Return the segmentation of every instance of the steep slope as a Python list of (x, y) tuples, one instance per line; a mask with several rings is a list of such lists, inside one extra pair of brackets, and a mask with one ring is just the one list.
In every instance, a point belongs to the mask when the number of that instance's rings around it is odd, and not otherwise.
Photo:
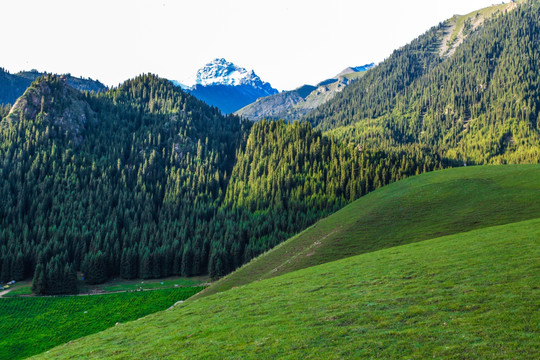
[(188, 87), (187, 90), (199, 99), (218, 108), (223, 112), (227, 114), (232, 113), (260, 97), (276, 94), (278, 91), (272, 87), (269, 83), (262, 81), (254, 72), (238, 66), (222, 58), (214, 60), (198, 70), (196, 77), (195, 83), (192, 87)]
[(288, 121), (292, 120), (283, 115), (290, 109), (299, 103), (304, 101), (306, 95), (302, 96), (301, 89), (311, 88), (308, 94), (316, 88), (305, 84), (304, 86), (298, 89), (290, 91), (286, 91), (270, 96), (260, 98), (235, 112), (235, 114), (243, 118), (245, 118), (251, 121), (258, 121), (262, 119), (284, 119)]
[(57, 79), (49, 76), (43, 81), (38, 82), (31, 87), (27, 89), (23, 96), (17, 100), (6, 117), (1, 123), (2, 128), (13, 128), (17, 126), (22, 119), (35, 119), (40, 115), (40, 121), (58, 129), (58, 131), (64, 133), (76, 145), (81, 142), (83, 133), (88, 121), (95, 121), (94, 113), (83, 95), (73, 88), (67, 85), (66, 78)]
[(531, 359), (540, 357), (538, 342), (539, 305), (540, 219), (483, 229), (374, 252), (295, 272), (185, 304), (171, 310), (155, 314), (58, 347), (36, 358), (49, 359), (109, 358), (212, 359), (236, 358), (249, 359), (273, 359), (278, 358), (313, 359), (373, 358), (388, 359), (419, 358)]
[[(39, 77), (48, 75), (34, 70), (20, 72), (15, 74), (11, 74), (4, 69), (0, 67), (0, 104), (13, 104), (24, 92), (30, 85), (34, 81)], [(108, 88), (98, 81), (90, 79), (85, 79), (74, 77), (69, 74), (63, 75), (70, 86), (81, 91), (93, 91), (97, 92), (104, 91)]]
[(374, 67), (374, 63), (356, 67), (349, 67), (345, 69), (333, 78), (321, 82), (315, 86), (305, 85), (297, 89), (257, 99), (257, 101), (246, 106), (236, 112), (235, 114), (252, 121), (257, 121), (263, 119), (283, 119), (290, 122), (301, 118), (317, 107), (333, 98), (339, 92), (340, 92), (353, 81), (363, 76), (364, 72)]
[(363, 149), (338, 142), (334, 139), (323, 136), (320, 131), (314, 131), (309, 123), (286, 124), (282, 121), (267, 121), (263, 120), (253, 125), (246, 141), (237, 152), (236, 162), (218, 215), (211, 223), (217, 225), (208, 266), (210, 277), (223, 276), (247, 261), (276, 245), (353, 200), (388, 183), (419, 173), (452, 166), (434, 152), (417, 147), (382, 150)]
[(536, 1), (524, 1), (519, 4), (513, 3), (482, 10), (467, 16), (452, 19), (435, 27), (409, 44), (395, 51), (389, 58), (326, 104), (318, 108), (304, 119), (324, 130), (331, 130), (333, 135), (350, 142), (375, 146), (415, 143), (423, 144), (441, 149), (447, 158), (474, 163), (537, 162), (540, 157), (540, 134), (539, 109), (540, 87), (537, 74), (540, 67), (540, 60), (537, 56), (540, 32), (540, 3)]
[(493, 6), (476, 11), (474, 11), (466, 15), (456, 15), (450, 19), (445, 24), (445, 28), (439, 53), (439, 56), (448, 57), (454, 54), (458, 46), (473, 32), (488, 19), (500, 12), (511, 11), (517, 7), (517, 1), (512, 1), (506, 4), (494, 5)]
[(208, 295), (262, 279), (278, 276), (293, 271), (355, 255), (390, 247), (484, 227), (540, 217), (540, 165), (507, 165), (458, 168), (433, 172), (406, 179), (386, 186), (359, 199), (257, 258), (205, 289), (199, 296)]

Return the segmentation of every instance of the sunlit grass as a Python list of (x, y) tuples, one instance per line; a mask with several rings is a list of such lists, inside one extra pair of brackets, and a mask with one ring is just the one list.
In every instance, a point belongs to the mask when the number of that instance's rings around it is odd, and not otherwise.
[(532, 359), (540, 357), (540, 312), (540, 219), (482, 229), (373, 252), (294, 272), (193, 301), (171, 311), (154, 314), (142, 320), (126, 324), (54, 349), (38, 358), (70, 359), (102, 358), (113, 359), (135, 358), (140, 359), (275, 359), (339, 359), (343, 358), (414, 359), (438, 358), (453, 359)]

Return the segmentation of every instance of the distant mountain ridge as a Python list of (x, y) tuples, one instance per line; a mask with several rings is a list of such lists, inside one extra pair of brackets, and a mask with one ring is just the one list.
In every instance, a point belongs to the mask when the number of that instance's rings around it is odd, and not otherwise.
[[(34, 81), (39, 77), (47, 75), (47, 73), (36, 71), (38, 70), (24, 71), (13, 74), (2, 68), (0, 68), (0, 104), (14, 104), (15, 102), (24, 92), (30, 85)], [(68, 85), (78, 90), (85, 91), (93, 91), (98, 92), (107, 90), (107, 86), (96, 80), (75, 77), (70, 74), (64, 74)]]
[(172, 81), (176, 86), (180, 86), (192, 94), (199, 99), (219, 109), (224, 113), (232, 113), (260, 98), (278, 93), (278, 90), (272, 87), (270, 83), (262, 81), (260, 77), (252, 70), (248, 70), (222, 58), (216, 58), (197, 71), (195, 82), (194, 86), (187, 86), (177, 81)]
[(352, 73), (361, 72), (366, 71), (376, 66), (375, 65), (374, 63), (370, 63), (365, 65), (353, 67), (349, 67), (340, 72), (335, 78), (346, 75)]
[(280, 93), (257, 99), (258, 100), (237, 111), (236, 114), (252, 121), (257, 121), (263, 119), (283, 119), (289, 121), (297, 120), (301, 118), (317, 107), (327, 102), (340, 92), (353, 81), (362, 76), (365, 71), (375, 67), (374, 63), (353, 67), (348, 67), (332, 78), (322, 81), (315, 86), (309, 85), (304, 85), (294, 90)]

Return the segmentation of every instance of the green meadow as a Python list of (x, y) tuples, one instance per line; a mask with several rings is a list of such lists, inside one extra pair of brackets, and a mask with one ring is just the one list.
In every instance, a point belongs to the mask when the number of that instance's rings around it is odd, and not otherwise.
[(49, 353), (36, 357), (44, 359), (127, 359), (272, 359), (278, 357), (288, 359), (341, 359), (345, 358), (410, 359), (442, 358), (449, 359), (532, 359), (540, 357), (540, 312), (540, 219), (486, 228), (373, 252), (297, 271), (189, 302), (171, 311), (154, 314), (139, 321), (124, 324), (56, 348)]
[(203, 287), (192, 287), (134, 292), (129, 292), (101, 295), (42, 297), (24, 297), (0, 299), (0, 359), (21, 359), (47, 350), (53, 347), (87, 335), (92, 334), (113, 326), (117, 323), (123, 323), (140, 318), (155, 312), (167, 309), (178, 301), (186, 299), (201, 290)]

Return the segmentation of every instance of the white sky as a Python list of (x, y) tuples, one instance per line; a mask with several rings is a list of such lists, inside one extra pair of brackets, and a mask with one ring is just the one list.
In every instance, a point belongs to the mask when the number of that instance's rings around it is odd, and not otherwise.
[(493, 0), (302, 0), (84, 0), (45, 1), (41, 0), (0, 0), (0, 27), (1, 41), (0, 66), (12, 72), (32, 69), (95, 78), (110, 86), (142, 73), (151, 72), (170, 79), (181, 80), (191, 78), (199, 68), (216, 57), (222, 57), (248, 69), (253, 69), (261, 78), (280, 90), (295, 88), (305, 83), (314, 84), (336, 74), (346, 67), (382, 61), (395, 49), (404, 45), (433, 26), (455, 14), (464, 14), (494, 4)]

